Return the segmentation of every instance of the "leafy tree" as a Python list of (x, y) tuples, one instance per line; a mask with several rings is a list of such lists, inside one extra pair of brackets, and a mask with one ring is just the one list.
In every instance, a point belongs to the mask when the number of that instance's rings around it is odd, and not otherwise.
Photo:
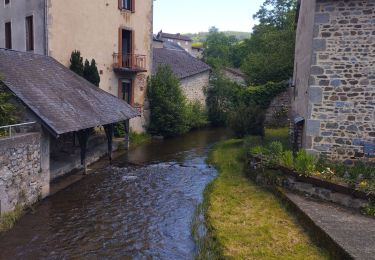
[(13, 96), (9, 91), (5, 85), (0, 81), (0, 125), (7, 125), (15, 123), (15, 118), (16, 106), (10, 101)]
[(295, 1), (291, 0), (266, 0), (254, 18), (258, 18), (261, 24), (254, 26), (252, 37), (245, 41), (247, 55), (242, 62), (242, 71), (247, 75), (249, 83), (257, 85), (266, 83), (270, 81), (279, 82), (287, 79), (292, 76), (294, 63), (295, 35)]
[(211, 27), (209, 31), (206, 41), (204, 43), (204, 47), (203, 56), (205, 61), (214, 68), (219, 68), (225, 66), (231, 65), (230, 58), (231, 47), (239, 41), (233, 36), (228, 36), (221, 32), (215, 27)]
[(81, 55), (80, 51), (76, 50), (72, 52), (70, 60), (70, 70), (74, 71), (74, 72), (80, 76), (83, 76), (84, 67), (83, 63), (83, 59), (81, 56)]
[(212, 74), (210, 81), (210, 87), (206, 91), (206, 100), (208, 112), (208, 116), (210, 123), (214, 126), (222, 126), (226, 125), (228, 113), (230, 112), (236, 101), (239, 98), (238, 95), (240, 87), (235, 83), (223, 77), (220, 72), (216, 71)]
[(149, 131), (152, 134), (157, 135), (161, 135), (165, 137), (171, 137), (183, 134), (189, 131), (189, 127), (187, 107), (187, 102), (180, 86), (179, 80), (174, 75), (170, 67), (168, 66), (159, 66), (156, 73), (148, 82), (148, 97), (150, 102), (151, 116)]
[(91, 60), (91, 65), (87, 59), (86, 58), (83, 72), (83, 77), (90, 82), (96, 86), (99, 87), (100, 79), (99, 73), (97, 68), (96, 63), (94, 59)]

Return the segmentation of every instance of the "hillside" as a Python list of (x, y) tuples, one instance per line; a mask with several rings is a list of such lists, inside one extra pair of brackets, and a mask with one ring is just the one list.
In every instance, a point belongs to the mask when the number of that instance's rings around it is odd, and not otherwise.
[[(228, 36), (234, 36), (239, 40), (243, 40), (249, 38), (250, 38), (251, 34), (250, 32), (246, 32), (228, 31), (222, 31)], [(193, 39), (193, 42), (204, 42), (208, 34), (208, 32), (200, 32), (198, 33), (191, 33), (183, 34), (190, 37)]]

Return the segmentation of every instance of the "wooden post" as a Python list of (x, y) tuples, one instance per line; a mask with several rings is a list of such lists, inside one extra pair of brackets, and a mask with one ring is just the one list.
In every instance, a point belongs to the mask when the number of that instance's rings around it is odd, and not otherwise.
[(129, 120), (127, 120), (124, 122), (125, 134), (124, 138), (125, 140), (125, 150), (129, 150), (130, 144), (130, 135), (129, 137), (130, 131)]
[(84, 172), (86, 175), (87, 171), (86, 155), (87, 149), (87, 145), (90, 131), (89, 129), (86, 129), (78, 131), (78, 140), (80, 145), (81, 155), (81, 164), (84, 168)]
[(112, 154), (113, 148), (112, 150), (113, 136), (114, 128), (113, 124), (108, 124), (110, 125), (105, 125), (104, 127), (108, 143), (108, 156), (110, 164), (112, 163)]

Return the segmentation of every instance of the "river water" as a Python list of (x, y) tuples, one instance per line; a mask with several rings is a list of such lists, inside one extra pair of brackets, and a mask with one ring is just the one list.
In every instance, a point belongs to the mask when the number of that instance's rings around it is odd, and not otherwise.
[(210, 147), (216, 142), (228, 138), (226, 130), (214, 129), (193, 132), (183, 137), (162, 141), (156, 141), (139, 147), (117, 157), (112, 166), (101, 163), (93, 173), (73, 185), (38, 204), (32, 212), (26, 214), (11, 231), (0, 235), (0, 259), (151, 259), (193, 259), (195, 250), (194, 242), (191, 236), (191, 223), (196, 206), (201, 202), (204, 187), (215, 178), (216, 171), (204, 162)]

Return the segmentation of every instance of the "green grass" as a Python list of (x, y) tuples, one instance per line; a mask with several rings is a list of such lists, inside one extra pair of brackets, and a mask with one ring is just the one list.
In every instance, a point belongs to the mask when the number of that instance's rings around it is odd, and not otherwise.
[(22, 216), (24, 214), (24, 210), (22, 206), (18, 205), (17, 205), (14, 210), (7, 213), (1, 215), (0, 218), (0, 233), (12, 229), (15, 224)]
[[(206, 236), (197, 240), (199, 250), (197, 259), (307, 259), (328, 259), (327, 255), (314, 244), (302, 228), (297, 224), (297, 220), (285, 209), (280, 201), (271, 193), (253, 184), (245, 175), (243, 170), (244, 152), (242, 140), (230, 140), (217, 145), (210, 154), (208, 161), (218, 169), (219, 175), (216, 180), (209, 185), (205, 191), (204, 202), (201, 206), (201, 210), (204, 211), (206, 224), (208, 231)], [(285, 130), (269, 130), (277, 136), (285, 134)]]

